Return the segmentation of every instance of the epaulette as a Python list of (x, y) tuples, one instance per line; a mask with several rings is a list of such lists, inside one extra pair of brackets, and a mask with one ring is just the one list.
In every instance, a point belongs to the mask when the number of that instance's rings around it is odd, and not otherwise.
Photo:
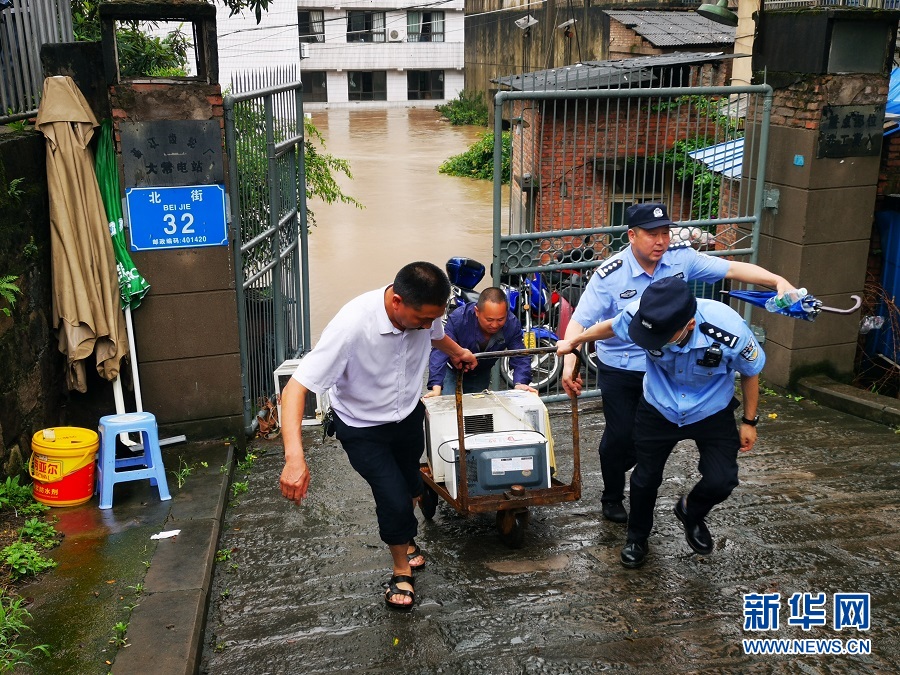
[(711, 337), (717, 341), (721, 342), (730, 348), (734, 348), (739, 340), (738, 336), (728, 332), (710, 323), (705, 322), (700, 324), (699, 329), (701, 333)]
[(602, 278), (604, 278), (616, 270), (622, 267), (624, 263), (623, 259), (619, 258), (602, 266), (597, 269), (595, 273), (599, 275)]
[(692, 244), (688, 241), (683, 241), (683, 240), (669, 245), (668, 250), (675, 250), (685, 248), (690, 248)]

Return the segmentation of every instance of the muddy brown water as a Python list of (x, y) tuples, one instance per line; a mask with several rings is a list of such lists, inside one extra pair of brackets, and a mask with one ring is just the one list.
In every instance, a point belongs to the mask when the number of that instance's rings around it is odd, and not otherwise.
[(340, 177), (339, 182), (344, 192), (364, 204), (364, 210), (343, 204), (326, 205), (311, 199), (309, 206), (318, 222), (309, 239), (311, 318), (314, 343), (327, 323), (345, 302), (363, 292), (391, 282), (398, 268), (415, 260), (427, 260), (443, 267), (449, 256), (470, 256), (488, 266), (492, 247), (492, 182), (438, 174), (438, 167), (449, 158), (465, 151), (487, 130), (477, 127), (453, 127), (431, 108), (355, 111), (349, 110), (314, 112), (312, 119), (325, 138), (325, 152), (350, 161), (353, 178)]

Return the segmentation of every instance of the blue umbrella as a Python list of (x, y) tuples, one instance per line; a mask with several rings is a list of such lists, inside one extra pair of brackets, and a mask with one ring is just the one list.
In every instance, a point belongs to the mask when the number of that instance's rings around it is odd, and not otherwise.
[[(861, 306), (861, 298), (855, 294), (851, 296), (855, 301), (854, 306), (848, 309), (842, 309), (824, 306), (822, 302), (811, 295), (807, 295), (788, 306), (776, 309), (775, 313), (783, 314), (792, 318), (814, 321), (820, 312), (825, 312), (841, 314), (851, 314)], [(774, 291), (764, 291), (733, 290), (729, 291), (721, 291), (722, 294), (735, 298), (759, 307), (765, 307), (767, 301), (778, 294)]]

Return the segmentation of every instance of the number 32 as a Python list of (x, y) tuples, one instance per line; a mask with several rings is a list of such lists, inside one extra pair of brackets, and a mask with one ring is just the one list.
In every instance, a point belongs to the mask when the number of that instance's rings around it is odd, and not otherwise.
[[(189, 213), (183, 213), (181, 216), (182, 227), (181, 234), (194, 234), (193, 225), (193, 215)], [(164, 227), (164, 232), (169, 235), (175, 234), (177, 230), (175, 214), (168, 213), (170, 214), (165, 214), (163, 219), (166, 224)]]

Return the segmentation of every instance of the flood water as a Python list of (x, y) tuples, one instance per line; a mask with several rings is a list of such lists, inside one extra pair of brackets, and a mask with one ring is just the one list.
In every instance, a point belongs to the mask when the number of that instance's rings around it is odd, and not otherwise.
[(313, 121), (325, 138), (325, 152), (350, 162), (353, 178), (338, 176), (342, 191), (365, 205), (363, 210), (344, 204), (325, 205), (319, 200), (309, 201), (317, 222), (309, 241), (312, 343), (341, 306), (361, 293), (391, 282), (397, 270), (409, 261), (426, 260), (443, 267), (449, 257), (461, 255), (475, 258), (488, 266), (492, 243), (492, 185), (490, 181), (453, 177), (438, 173), (439, 166), (450, 157), (464, 152), (486, 131), (481, 127), (453, 127), (433, 109), (393, 109), (385, 110), (338, 110), (313, 112)]

